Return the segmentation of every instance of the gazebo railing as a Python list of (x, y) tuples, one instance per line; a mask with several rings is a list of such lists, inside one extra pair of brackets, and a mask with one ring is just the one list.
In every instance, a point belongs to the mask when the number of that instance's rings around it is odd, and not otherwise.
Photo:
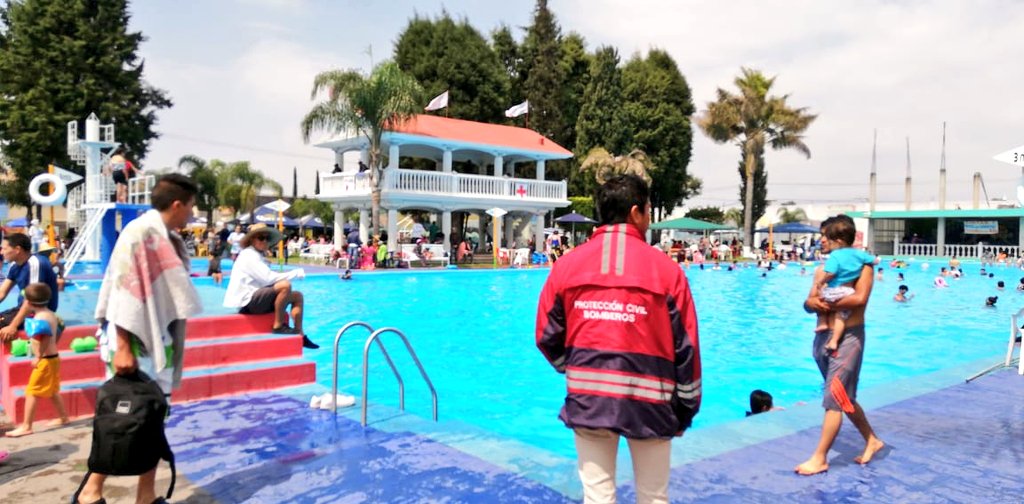
[[(538, 200), (565, 200), (567, 196), (567, 187), (565, 181), (545, 181), (532, 179), (497, 177), (484, 175), (464, 174), (453, 172), (448, 173), (424, 170), (402, 169), (388, 169), (383, 172), (382, 191), (435, 194), (443, 194), (462, 197)], [(344, 173), (321, 175), (320, 196), (334, 197), (345, 196), (364, 196), (369, 194), (371, 188), (368, 173)]]

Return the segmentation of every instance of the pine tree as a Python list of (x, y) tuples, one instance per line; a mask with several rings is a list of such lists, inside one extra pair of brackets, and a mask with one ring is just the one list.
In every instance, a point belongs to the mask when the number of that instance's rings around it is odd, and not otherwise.
[(293, 182), (292, 199), (293, 201), (297, 199), (298, 198), (297, 187), (297, 179), (298, 181), (297, 172), (297, 167), (293, 167)]
[(0, 141), (4, 146), (4, 156), (15, 176), (14, 182), (0, 187), (0, 193), (15, 205), (28, 205), (27, 183), (51, 162), (73, 169), (66, 151), (66, 124), (77, 119), (80, 130), (84, 128), (84, 118), (93, 112), (105, 123), (114, 123), (116, 139), (129, 149), (129, 157), (139, 162), (145, 157), (151, 140), (159, 136), (154, 130), (156, 111), (173, 105), (165, 93), (143, 81), (144, 64), (137, 54), (140, 43), (145, 40), (141, 32), (128, 32), (129, 17), (126, 0), (24, 0), (0, 5), (0, 97)]
[[(525, 96), (530, 102), (529, 120), (530, 128), (558, 142), (564, 134), (565, 128), (561, 106), (561, 98), (560, 91), (564, 84), (564, 70), (561, 64), (563, 59), (559, 27), (552, 12), (548, 9), (547, 0), (538, 0), (532, 25), (528, 27), (526, 37), (522, 46), (523, 67), (520, 71), (524, 79), (523, 84)], [(549, 178), (564, 179), (555, 167), (549, 164)]]
[(320, 179), (319, 172), (317, 169), (316, 173), (315, 184), (315, 188), (314, 193), (315, 195), (319, 195), (320, 191)]

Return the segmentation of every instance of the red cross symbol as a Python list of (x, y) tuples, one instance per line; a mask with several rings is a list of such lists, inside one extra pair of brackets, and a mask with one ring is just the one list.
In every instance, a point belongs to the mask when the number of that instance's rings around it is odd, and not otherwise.
[(526, 190), (524, 185), (520, 184), (521, 185), (517, 185), (516, 193), (520, 198), (525, 197), (527, 190)]

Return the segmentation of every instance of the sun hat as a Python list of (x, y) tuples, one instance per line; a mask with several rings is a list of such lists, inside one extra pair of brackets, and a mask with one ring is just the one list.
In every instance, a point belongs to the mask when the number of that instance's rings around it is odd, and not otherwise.
[(245, 248), (251, 245), (255, 235), (266, 233), (270, 235), (268, 246), (272, 247), (278, 243), (282, 238), (282, 234), (276, 229), (268, 226), (262, 223), (258, 223), (250, 226), (242, 240), (242, 244)]
[(52, 251), (56, 249), (56, 247), (52, 245), (47, 241), (45, 241), (40, 244), (38, 248), (37, 253), (41, 253), (48, 252)]

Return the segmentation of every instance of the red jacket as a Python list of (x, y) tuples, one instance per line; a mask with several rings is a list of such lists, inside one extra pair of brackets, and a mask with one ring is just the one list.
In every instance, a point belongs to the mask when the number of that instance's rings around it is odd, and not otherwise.
[(558, 371), (566, 373), (568, 393), (560, 417), (567, 426), (611, 430), (630, 438), (671, 437), (688, 427), (699, 408), (701, 396), (701, 377), (696, 313), (687, 281), (680, 267), (660, 251), (648, 245), (635, 227), (625, 224), (598, 227), (590, 240), (559, 259), (554, 266), (540, 296), (536, 326), (536, 345)]

